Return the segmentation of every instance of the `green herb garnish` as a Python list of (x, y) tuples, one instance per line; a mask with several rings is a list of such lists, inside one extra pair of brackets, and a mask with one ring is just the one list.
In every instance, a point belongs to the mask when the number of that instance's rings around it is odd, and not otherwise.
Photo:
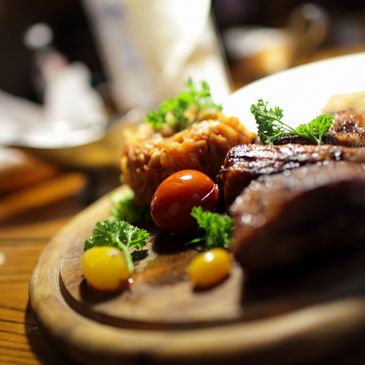
[(158, 109), (150, 112), (145, 116), (145, 121), (151, 125), (155, 131), (159, 131), (164, 127), (168, 128), (172, 134), (187, 128), (192, 124), (197, 121), (197, 118), (202, 111), (218, 112), (222, 110), (222, 106), (215, 103), (212, 99), (209, 85), (206, 81), (201, 82), (201, 86), (200, 91), (190, 79), (186, 84), (187, 90), (181, 93), (176, 97), (171, 99), (165, 100)]
[(122, 221), (111, 219), (101, 221), (97, 222), (92, 232), (92, 236), (85, 240), (84, 245), (84, 251), (85, 251), (95, 246), (111, 246), (120, 249), (124, 254), (129, 272), (132, 273), (134, 269), (133, 260), (129, 249), (133, 248), (137, 250), (141, 250), (146, 245), (149, 235), (147, 231), (143, 229), (134, 226), (125, 221)]
[(258, 128), (258, 135), (263, 144), (273, 144), (279, 137), (290, 136), (298, 136), (306, 138), (318, 144), (321, 144), (323, 140), (323, 136), (325, 135), (332, 125), (334, 117), (332, 115), (324, 114), (318, 116), (310, 122), (306, 124), (301, 124), (295, 128), (288, 125), (282, 121), (283, 115), (283, 111), (280, 107), (268, 108), (268, 102), (265, 102), (260, 98), (257, 103), (252, 105), (250, 109), (255, 118)]
[(212, 248), (217, 247), (229, 248), (231, 243), (231, 238), (233, 231), (233, 222), (231, 217), (208, 211), (204, 211), (201, 207), (193, 207), (191, 214), (196, 220), (199, 228), (206, 233), (201, 237), (196, 238), (188, 243), (203, 243), (204, 247), (208, 249)]
[(318, 144), (322, 144), (323, 137), (331, 127), (333, 123), (334, 116), (327, 114), (323, 114), (318, 116), (310, 122), (306, 124), (301, 124), (295, 128), (298, 135), (310, 139), (314, 141)]
[(135, 195), (133, 191), (129, 189), (125, 189), (121, 191), (113, 194), (110, 197), (112, 203), (111, 214), (112, 218), (119, 220), (123, 220), (133, 224), (140, 221), (145, 220), (149, 221), (150, 219), (149, 210), (147, 206), (137, 204), (135, 200)]

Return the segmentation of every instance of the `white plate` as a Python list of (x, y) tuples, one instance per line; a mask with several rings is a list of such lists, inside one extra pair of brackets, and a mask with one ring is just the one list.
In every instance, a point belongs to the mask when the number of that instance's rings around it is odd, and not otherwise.
[(332, 95), (361, 91), (365, 91), (365, 53), (359, 53), (330, 59), (300, 66), (267, 77), (254, 82), (240, 89), (234, 93), (223, 103), (225, 114), (239, 117), (243, 124), (251, 131), (256, 131), (256, 125), (249, 107), (260, 98), (269, 102), (269, 106), (280, 106), (284, 111), (284, 120), (288, 123), (294, 125), (308, 122), (320, 113), (322, 109)]

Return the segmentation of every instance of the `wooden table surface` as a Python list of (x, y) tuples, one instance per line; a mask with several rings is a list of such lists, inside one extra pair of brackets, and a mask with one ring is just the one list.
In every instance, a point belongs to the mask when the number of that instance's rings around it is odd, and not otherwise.
[[(14, 184), (17, 179), (25, 179), (24, 170), (13, 172), (4, 176), (0, 175), (0, 324), (0, 364), (16, 364), (20, 365), (41, 364), (70, 364), (70, 361), (52, 347), (47, 337), (35, 320), (30, 309), (28, 299), (28, 286), (33, 268), (39, 255), (52, 236), (65, 224), (102, 192), (118, 184), (118, 179), (113, 176), (104, 186), (100, 187), (100, 191), (90, 190), (91, 185), (95, 187), (95, 179), (84, 173), (56, 170), (48, 165), (41, 166), (32, 159), (30, 162), (34, 172), (25, 171), (34, 177), (28, 178), (26, 184)], [(20, 185), (15, 191), (9, 191), (5, 181), (11, 179), (14, 185)], [(45, 169), (49, 172), (44, 173)]]
[(8, 228), (0, 228), (0, 259), (2, 263), (0, 267), (0, 290), (1, 294), (0, 305), (0, 364), (67, 364), (66, 360), (50, 346), (45, 335), (35, 321), (30, 311), (28, 301), (28, 284), (32, 270), (37, 258), (51, 236), (67, 221), (69, 217), (59, 218), (36, 224), (18, 225)]

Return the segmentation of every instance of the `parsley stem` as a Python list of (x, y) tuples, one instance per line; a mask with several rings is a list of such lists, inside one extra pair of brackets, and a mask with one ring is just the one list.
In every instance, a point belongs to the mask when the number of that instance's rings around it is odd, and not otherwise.
[(280, 121), (279, 121), (288, 131), (293, 133), (296, 134), (296, 130), (290, 126), (285, 123), (286, 122)]
[(134, 266), (132, 257), (129, 251), (128, 247), (118, 240), (118, 246), (123, 253), (124, 256), (127, 264), (128, 271), (131, 275), (134, 271)]

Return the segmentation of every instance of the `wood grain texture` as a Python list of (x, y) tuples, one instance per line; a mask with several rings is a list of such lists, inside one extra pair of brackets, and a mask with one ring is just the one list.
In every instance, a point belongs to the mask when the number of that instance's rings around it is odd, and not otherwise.
[[(33, 185), (7, 195), (1, 200), (2, 204), (7, 201), (6, 212), (12, 211), (14, 214), (10, 219), (2, 220), (0, 226), (0, 364), (27, 365), (53, 364), (58, 365), (70, 364), (70, 360), (51, 346), (47, 336), (35, 320), (29, 306), (28, 296), (31, 273), (39, 255), (49, 240), (74, 214), (83, 208), (77, 198), (84, 185), (84, 179), (78, 174), (67, 175), (57, 174), (58, 183), (54, 180), (44, 179)], [(24, 191), (31, 190), (35, 191), (39, 186), (45, 189), (52, 189), (56, 193), (48, 195), (56, 199), (44, 199), (42, 195), (37, 204), (29, 204), (29, 200), (20, 200), (29, 197), (31, 202), (35, 202), (35, 196), (25, 195)], [(44, 182), (53, 180), (52, 184), (48, 185)], [(27, 210), (17, 209), (27, 207)]]
[[(221, 311), (210, 312), (203, 322), (193, 307), (200, 293), (189, 292), (187, 305), (177, 306), (185, 280), (179, 281), (176, 291), (172, 285), (171, 298), (172, 308), (167, 308), (168, 299), (162, 291), (167, 290), (165, 285), (148, 293), (155, 297), (155, 307), (148, 307), (150, 302), (143, 302), (146, 307), (139, 307), (139, 302), (135, 301), (136, 312), (127, 304), (123, 295), (90, 303), (80, 293), (82, 281), (77, 265), (80, 255), (80, 245), (96, 221), (108, 216), (109, 204), (107, 199), (102, 199), (71, 221), (50, 243), (43, 252), (33, 273), (30, 289), (31, 304), (36, 316), (48, 332), (53, 341), (62, 351), (81, 363), (90, 364), (139, 364), (188, 364), (196, 362), (214, 364), (232, 363), (265, 364), (270, 357), (270, 364), (309, 363), (341, 351), (361, 341), (365, 333), (364, 254), (343, 257), (340, 271), (337, 260), (328, 263), (322, 268), (305, 271), (305, 275), (295, 275), (278, 278), (265, 285), (249, 283), (240, 278), (239, 289), (229, 281), (212, 291), (202, 294), (217, 301), (228, 301), (228, 307), (222, 306)], [(149, 322), (149, 308), (154, 321)], [(142, 287), (140, 294), (146, 293), (146, 287)], [(360, 352), (359, 359), (364, 359), (365, 354)], [(184, 326), (176, 325), (179, 320), (183, 322)], [(173, 319), (172, 314), (183, 317)], [(161, 294), (161, 306), (158, 305)], [(146, 285), (146, 278), (141, 281)]]
[(86, 186), (86, 180), (84, 175), (80, 173), (67, 173), (59, 176), (50, 178), (11, 194), (7, 195), (0, 200), (0, 222), (4, 221), (22, 212), (27, 211), (54, 203), (62, 200), (68, 197), (73, 196)]
[(10, 240), (4, 239), (0, 240), (0, 254), (2, 258), (0, 268), (0, 364), (29, 365), (49, 364), (62, 365), (68, 364), (68, 360), (61, 354), (56, 351), (50, 346), (44, 333), (35, 321), (30, 311), (28, 304), (28, 288), (30, 276), (35, 263), (39, 255), (47, 241), (44, 239), (31, 240), (17, 239), (14, 238)]

